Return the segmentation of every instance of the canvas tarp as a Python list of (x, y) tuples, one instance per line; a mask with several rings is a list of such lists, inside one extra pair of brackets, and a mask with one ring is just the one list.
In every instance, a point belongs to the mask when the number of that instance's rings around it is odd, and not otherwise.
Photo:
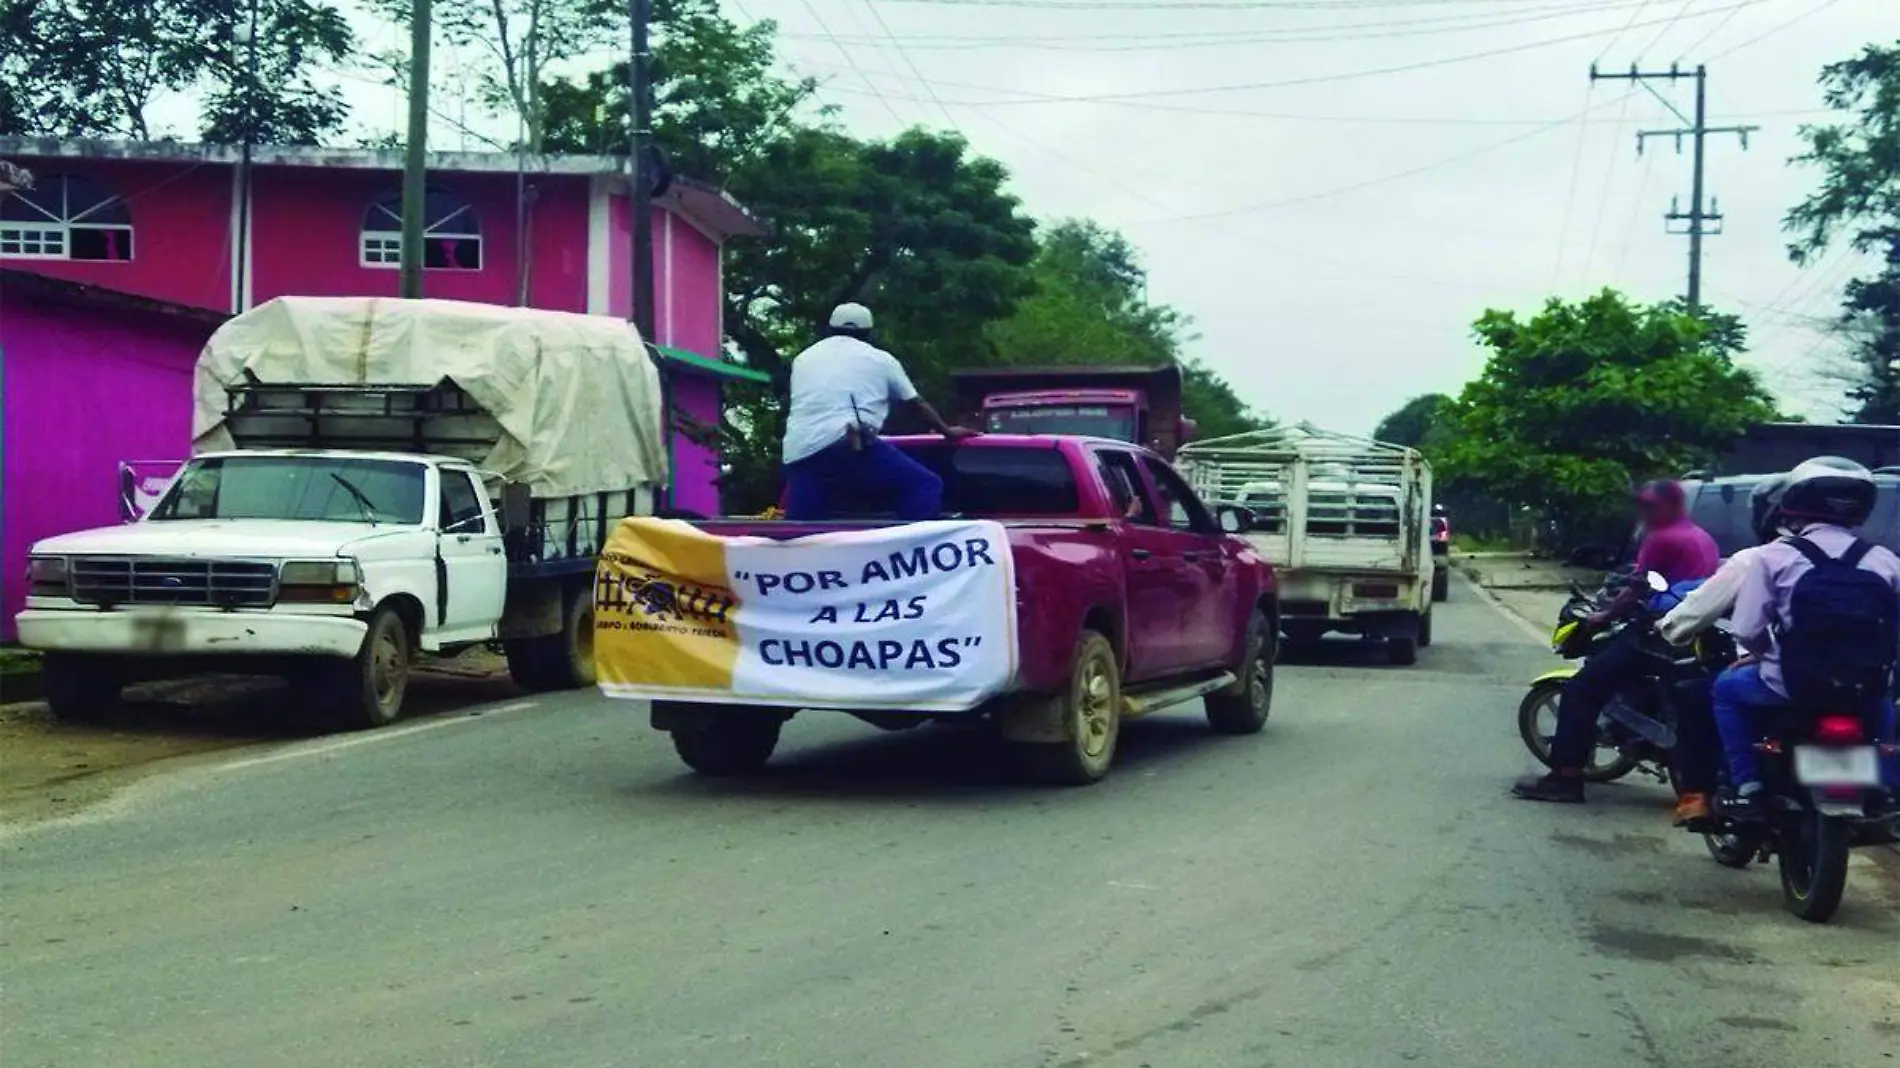
[(450, 380), (492, 416), (494, 441), (485, 456), (472, 457), (483, 469), (529, 486), (538, 498), (663, 485), (668, 477), (660, 375), (631, 324), (607, 317), (439, 300), (286, 297), (274, 299), (229, 320), (215, 332), (198, 360), (194, 384), (194, 451), (229, 449), (235, 444), (225, 422), (229, 386), (244, 384), (246, 371), (262, 384), (429, 386)]

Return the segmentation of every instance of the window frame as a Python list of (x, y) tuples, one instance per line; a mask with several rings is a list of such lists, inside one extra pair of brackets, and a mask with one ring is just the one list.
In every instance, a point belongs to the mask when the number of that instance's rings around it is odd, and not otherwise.
[[(430, 224), (426, 218), (423, 237), (423, 271), (460, 274), (480, 273), (487, 266), (486, 245), (479, 214), (471, 200), (458, 192), (439, 186), (430, 186), (427, 191), (428, 195), (453, 202), (454, 208)], [(395, 270), (400, 268), (401, 226), (401, 192), (397, 191), (378, 198), (365, 208), (358, 236), (359, 268), (377, 270)], [(474, 242), (474, 266), (454, 265), (445, 254), (445, 266), (430, 266), (428, 252), (432, 242)], [(443, 229), (464, 219), (457, 229)]]
[(1153, 455), (1141, 454), (1140, 461), (1155, 496), (1155, 511), (1158, 520), (1161, 512), (1159, 499), (1168, 495), (1161, 490), (1178, 491), (1183, 509), (1187, 514), (1187, 524), (1183, 526), (1174, 523), (1171, 512), (1166, 521), (1157, 523), (1161, 528), (1183, 533), (1206, 535), (1218, 533), (1219, 527), (1212, 514), (1185, 479), (1164, 461)]
[[(490, 533), (490, 521), (483, 505), (484, 489), (472, 471), (456, 468), (438, 468), (439, 495), (437, 525), (439, 534), (468, 535), (484, 535)], [(473, 506), (472, 511), (460, 516), (451, 510), (450, 487), (458, 484), (467, 491)], [(482, 520), (479, 528), (455, 529), (466, 518), (478, 518)]]
[[(126, 201), (101, 182), (81, 175), (57, 174), (42, 179), (33, 190), (13, 190), (0, 196), (0, 204), (17, 202), (42, 216), (38, 219), (0, 217), (0, 259), (115, 264), (136, 262), (137, 247), (136, 228)], [(127, 254), (119, 257), (74, 256), (76, 233), (122, 234)], [(84, 208), (75, 212), (72, 207), (74, 188), (93, 195)], [(49, 209), (47, 198), (52, 189), (58, 189), (57, 209)], [(39, 245), (36, 251), (24, 251), (29, 242)], [(85, 221), (101, 215), (113, 221)], [(48, 246), (57, 244), (57, 251), (47, 251)], [(16, 246), (13, 251), (6, 250), (9, 244)]]
[[(1120, 520), (1145, 527), (1168, 530), (1168, 525), (1158, 521), (1160, 511), (1141, 469), (1138, 453), (1125, 449), (1097, 449), (1095, 453), (1097, 470), (1110, 494), (1111, 506), (1121, 509)], [(1129, 503), (1115, 500), (1117, 479), (1111, 474), (1119, 476), (1135, 496)], [(1138, 514), (1128, 515), (1128, 504), (1139, 503), (1142, 507)], [(1125, 465), (1125, 469), (1119, 469), (1116, 464)]]

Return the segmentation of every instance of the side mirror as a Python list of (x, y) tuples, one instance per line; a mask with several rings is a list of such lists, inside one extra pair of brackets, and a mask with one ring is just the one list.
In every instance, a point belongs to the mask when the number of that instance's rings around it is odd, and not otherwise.
[(504, 483), (501, 498), (501, 522), (504, 535), (518, 535), (527, 531), (531, 521), (532, 495), (530, 489), (525, 483)]
[(1217, 517), (1220, 528), (1225, 534), (1240, 534), (1255, 528), (1256, 520), (1251, 510), (1240, 506), (1229, 505), (1218, 508)]
[(1652, 591), (1659, 593), (1668, 592), (1669, 584), (1665, 578), (1658, 573), (1653, 571), (1646, 574), (1646, 583)]

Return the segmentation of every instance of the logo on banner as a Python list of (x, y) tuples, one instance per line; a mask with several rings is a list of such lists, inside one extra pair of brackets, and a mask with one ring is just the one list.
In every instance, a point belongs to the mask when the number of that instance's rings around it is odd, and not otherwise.
[(597, 617), (608, 616), (596, 625), (610, 629), (646, 630), (667, 633), (724, 637), (737, 601), (729, 589), (684, 582), (629, 554), (608, 552), (606, 559), (618, 569), (601, 568), (596, 574), (595, 609)]

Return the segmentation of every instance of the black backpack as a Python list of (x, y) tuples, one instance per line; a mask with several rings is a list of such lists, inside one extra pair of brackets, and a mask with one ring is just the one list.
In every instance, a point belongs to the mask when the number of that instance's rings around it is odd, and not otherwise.
[(1784, 682), (1793, 703), (1816, 714), (1831, 712), (1864, 713), (1876, 707), (1888, 692), (1897, 656), (1896, 642), (1900, 640), (1900, 597), (1885, 578), (1858, 566), (1874, 546), (1859, 538), (1838, 558), (1832, 558), (1807, 539), (1795, 536), (1787, 541), (1814, 565), (1795, 584), (1784, 628), (1777, 636)]

